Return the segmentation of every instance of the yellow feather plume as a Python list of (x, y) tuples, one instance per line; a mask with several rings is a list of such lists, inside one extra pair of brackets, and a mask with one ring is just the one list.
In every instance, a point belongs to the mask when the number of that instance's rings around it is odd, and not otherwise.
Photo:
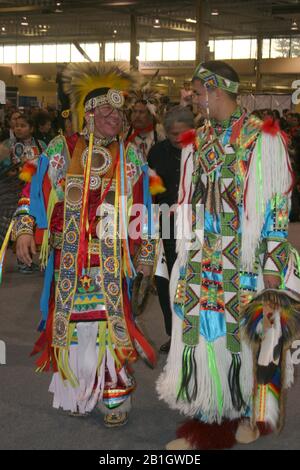
[(89, 93), (98, 88), (111, 88), (126, 92), (136, 88), (140, 80), (138, 73), (134, 72), (129, 73), (117, 66), (111, 66), (104, 64), (85, 63), (81, 64), (69, 64), (66, 68), (63, 73), (64, 91), (70, 96), (71, 108), (76, 122), (73, 122), (74, 128), (78, 131), (82, 130), (84, 119), (84, 99)]

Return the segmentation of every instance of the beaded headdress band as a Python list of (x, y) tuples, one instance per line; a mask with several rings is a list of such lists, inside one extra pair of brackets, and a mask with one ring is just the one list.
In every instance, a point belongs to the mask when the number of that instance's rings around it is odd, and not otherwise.
[(121, 91), (113, 89), (109, 89), (107, 93), (102, 95), (97, 96), (90, 99), (85, 103), (84, 107), (86, 112), (94, 109), (98, 106), (104, 105), (107, 104), (111, 105), (113, 108), (118, 109), (122, 108), (124, 106), (125, 100), (124, 95)]
[(199, 64), (196, 69), (193, 78), (202, 80), (207, 88), (220, 88), (228, 92), (236, 94), (238, 93), (239, 83), (226, 78), (219, 75), (203, 67), (203, 65)]

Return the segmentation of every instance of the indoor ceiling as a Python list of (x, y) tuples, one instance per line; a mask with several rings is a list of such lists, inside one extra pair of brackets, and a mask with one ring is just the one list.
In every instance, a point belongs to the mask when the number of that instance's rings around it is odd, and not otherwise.
[[(102, 0), (18, 0), (14, 1), (0, 0), (0, 31), (2, 43), (16, 43), (40, 41), (68, 41), (72, 40), (91, 41), (110, 41), (115, 40), (130, 41), (130, 15), (134, 14), (137, 18), (137, 35), (139, 40), (172, 39), (189, 39), (194, 38), (196, 25), (185, 19), (195, 19), (197, 1), (185, 0)], [(223, 37), (227, 36), (254, 37), (261, 34), (265, 37), (281, 35), (296, 35), (300, 33), (300, 0), (203, 0), (205, 13), (204, 20), (211, 38), (216, 36)]]

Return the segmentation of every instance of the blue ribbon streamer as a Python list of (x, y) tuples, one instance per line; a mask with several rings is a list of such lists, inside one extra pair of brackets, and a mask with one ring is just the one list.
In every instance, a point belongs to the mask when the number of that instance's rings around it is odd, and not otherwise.
[(54, 273), (54, 250), (51, 250), (48, 260), (47, 266), (45, 271), (43, 288), (40, 300), (40, 308), (42, 315), (42, 319), (38, 328), (38, 331), (42, 331), (45, 329), (49, 311), (49, 303), (51, 287), (52, 282)]
[(31, 183), (30, 194), (30, 207), (29, 214), (34, 217), (38, 228), (42, 229), (46, 229), (48, 227), (47, 216), (44, 200), (43, 189), (43, 181), (49, 165), (49, 161), (46, 155), (42, 154), (38, 161), (37, 172), (33, 175)]
[(142, 167), (143, 175), (143, 201), (144, 207), (148, 208), (147, 209), (148, 217), (148, 237), (153, 239), (152, 234), (152, 228), (154, 224), (153, 218), (152, 203), (152, 198), (149, 187), (150, 187), (149, 182), (148, 164), (144, 164)]

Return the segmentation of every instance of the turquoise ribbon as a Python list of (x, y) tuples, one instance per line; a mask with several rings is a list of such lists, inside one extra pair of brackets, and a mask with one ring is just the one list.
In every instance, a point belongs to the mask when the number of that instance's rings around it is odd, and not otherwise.
[(153, 231), (152, 227), (154, 226), (153, 216), (152, 205), (152, 198), (149, 187), (149, 179), (148, 166), (149, 165), (145, 164), (142, 166), (143, 176), (143, 203), (148, 215), (148, 238), (152, 238)]
[(38, 331), (42, 331), (45, 329), (48, 316), (49, 308), (49, 303), (51, 287), (54, 273), (54, 250), (51, 250), (48, 260), (47, 266), (45, 271), (43, 288), (40, 300), (40, 308), (42, 315), (42, 319), (38, 328)]
[(49, 165), (49, 161), (46, 155), (42, 154), (38, 161), (37, 172), (33, 175), (31, 183), (30, 192), (30, 205), (29, 214), (34, 217), (38, 228), (42, 229), (46, 229), (48, 226), (47, 215), (44, 201), (43, 186), (43, 181)]

